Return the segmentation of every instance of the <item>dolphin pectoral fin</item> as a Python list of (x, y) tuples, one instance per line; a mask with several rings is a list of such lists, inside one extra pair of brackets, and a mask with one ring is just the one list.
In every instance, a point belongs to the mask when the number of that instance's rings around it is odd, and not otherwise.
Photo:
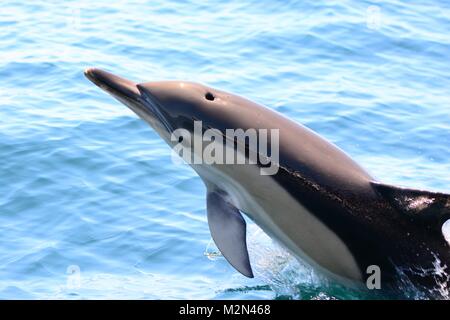
[(416, 218), (429, 220), (434, 218), (439, 224), (444, 219), (450, 218), (450, 195), (443, 193), (408, 188), (404, 188), (372, 181), (371, 185), (386, 199), (398, 210)]
[(218, 248), (226, 259), (234, 268), (245, 276), (252, 278), (254, 277), (250, 264), (246, 241), (246, 223), (238, 209), (228, 202), (220, 191), (208, 192), (207, 199), (207, 213), (209, 228), (213, 239)]

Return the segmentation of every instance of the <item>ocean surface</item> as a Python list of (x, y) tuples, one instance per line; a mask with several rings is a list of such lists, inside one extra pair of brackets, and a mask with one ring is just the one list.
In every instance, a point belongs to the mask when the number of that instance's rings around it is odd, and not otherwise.
[(236, 272), (218, 253), (211, 241), (205, 214), (205, 186), (189, 166), (172, 163), (170, 150), (151, 128), (125, 107), (90, 83), (83, 75), (85, 67), (96, 66), (137, 81), (180, 79), (200, 82), (242, 95), (276, 110), (314, 130), (343, 149), (373, 175), (384, 182), (450, 193), (450, 3), (446, 1), (259, 1), (82, 1), (1, 1), (0, 8), (0, 299), (7, 299), (189, 299), (357, 299), (384, 298), (375, 294), (347, 288), (321, 276), (273, 242), (254, 224), (249, 227), (249, 251), (257, 278), (249, 280)]

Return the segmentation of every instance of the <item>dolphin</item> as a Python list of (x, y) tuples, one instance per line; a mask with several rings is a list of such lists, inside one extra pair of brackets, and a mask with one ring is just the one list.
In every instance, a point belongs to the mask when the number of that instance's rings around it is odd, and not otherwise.
[[(180, 141), (173, 138), (173, 133), (180, 128), (193, 134), (195, 121), (201, 121), (203, 132), (213, 128), (228, 140), (226, 129), (278, 130), (278, 159), (270, 164), (278, 169), (272, 174), (261, 174), (260, 168), (268, 166), (259, 162), (242, 164), (221, 164), (189, 163), (206, 184), (207, 218), (212, 238), (227, 261), (244, 276), (253, 277), (246, 241), (246, 223), (242, 215), (246, 215), (271, 237), (300, 259), (305, 261), (321, 272), (346, 284), (365, 285), (371, 274), (367, 272), (373, 266), (379, 267), (382, 286), (386, 288), (399, 288), (399, 273), (406, 277), (417, 288), (424, 288), (428, 293), (438, 289), (439, 281), (448, 281), (448, 275), (436, 269), (450, 265), (450, 247), (443, 226), (450, 217), (450, 194), (396, 186), (379, 182), (340, 149), (311, 130), (270, 109), (239, 96), (192, 82), (182, 81), (169, 81), (137, 83), (96, 68), (88, 68), (84, 71), (88, 79), (127, 106), (151, 126), (168, 145), (174, 148)], [(247, 154), (260, 151), (251, 149)]]

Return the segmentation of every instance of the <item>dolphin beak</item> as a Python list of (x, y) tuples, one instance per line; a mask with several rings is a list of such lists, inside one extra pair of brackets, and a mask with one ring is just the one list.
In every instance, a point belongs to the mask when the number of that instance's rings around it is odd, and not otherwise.
[(158, 107), (159, 105), (153, 97), (151, 93), (142, 86), (138, 84), (126, 79), (97, 68), (87, 68), (84, 72), (85, 76), (96, 85), (108, 93), (127, 106), (138, 115), (143, 118), (150, 116), (160, 123), (169, 132), (171, 132), (171, 127)]
[(134, 101), (138, 101), (140, 99), (141, 95), (137, 87), (136, 83), (133, 82), (97, 68), (87, 68), (84, 72), (85, 76), (91, 81), (99, 87), (104, 90), (116, 97), (116, 98)]

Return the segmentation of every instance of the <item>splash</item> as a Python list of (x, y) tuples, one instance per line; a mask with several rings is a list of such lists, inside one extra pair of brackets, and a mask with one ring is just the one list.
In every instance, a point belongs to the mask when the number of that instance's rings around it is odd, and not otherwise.
[(271, 288), (275, 293), (277, 297), (296, 299), (300, 299), (304, 298), (302, 288), (308, 288), (308, 291), (313, 289), (317, 291), (322, 285), (324, 280), (307, 264), (298, 260), (293, 256), (289, 252), (274, 241), (259, 228), (255, 225), (251, 224), (249, 230), (249, 236), (248, 243), (250, 256), (255, 275)]
[(223, 256), (220, 251), (215, 244), (212, 238), (211, 238), (206, 248), (205, 249), (204, 255), (210, 260), (214, 261), (223, 257)]
[[(398, 267), (397, 271), (399, 275), (400, 288), (407, 298), (418, 300), (419, 299), (427, 299), (450, 300), (450, 275), (448, 266), (439, 259), (437, 255), (433, 254), (434, 260), (430, 268)], [(433, 288), (429, 289), (413, 284), (408, 275), (408, 274), (423, 277), (433, 277), (436, 284)]]

